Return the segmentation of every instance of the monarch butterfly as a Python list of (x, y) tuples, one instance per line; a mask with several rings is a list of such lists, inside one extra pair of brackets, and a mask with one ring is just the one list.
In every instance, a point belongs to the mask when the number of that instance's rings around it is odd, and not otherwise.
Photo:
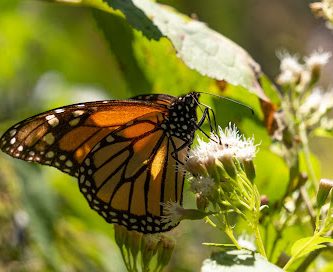
[(208, 106), (198, 122), (197, 112), (199, 93), (194, 92), (178, 97), (161, 94), (138, 96), (128, 100), (111, 100), (91, 102), (76, 104), (54, 109), (29, 118), (13, 126), (7, 130), (0, 140), (0, 147), (2, 151), (16, 158), (55, 167), (68, 174), (77, 177), (80, 190), (88, 202), (91, 208), (98, 212), (107, 222), (120, 224), (131, 230), (136, 230), (143, 233), (153, 233), (167, 231), (175, 227), (175, 223), (162, 221), (165, 211), (164, 204), (170, 201), (182, 204), (182, 197), (184, 178), (184, 171), (177, 171), (180, 165), (184, 163), (189, 148), (193, 141), (195, 131), (201, 126), (207, 116)]

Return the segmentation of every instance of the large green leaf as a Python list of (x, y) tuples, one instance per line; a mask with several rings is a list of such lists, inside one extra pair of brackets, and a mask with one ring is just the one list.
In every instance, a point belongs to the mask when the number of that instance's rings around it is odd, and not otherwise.
[[(260, 67), (245, 50), (232, 41), (215, 31), (209, 28), (206, 24), (190, 18), (179, 13), (169, 7), (156, 3), (150, 0), (58, 0), (54, 1), (79, 6), (89, 6), (114, 14), (119, 10), (125, 15), (129, 23), (149, 38), (160, 39), (159, 32), (170, 40), (177, 52), (178, 57), (182, 59), (187, 66), (197, 71), (201, 74), (217, 80), (224, 80), (234, 85), (239, 85), (251, 91), (264, 100), (268, 99), (261, 88), (257, 78), (260, 74)], [(109, 6), (105, 6), (105, 1)], [(148, 17), (153, 23), (149, 22)]]
[(245, 272), (243, 271), (250, 272), (266, 271), (275, 272), (279, 272), (283, 270), (273, 264), (269, 262), (263, 257), (259, 254), (250, 252), (243, 250), (232, 250), (234, 251), (222, 252), (218, 252), (213, 254), (210, 259), (205, 259), (201, 268), (201, 272)]
[[(234, 85), (240, 85), (248, 89), (265, 98), (258, 84), (256, 76), (260, 71), (259, 65), (253, 60), (245, 50), (224, 36), (213, 30), (203, 23), (185, 16), (170, 8), (148, 0), (133, 0), (133, 3), (143, 11), (153, 22), (158, 27), (162, 34), (169, 38), (173, 44), (179, 56), (189, 67), (198, 71), (202, 74), (218, 80), (225, 80)], [(114, 2), (110, 0), (105, 0), (109, 3)]]

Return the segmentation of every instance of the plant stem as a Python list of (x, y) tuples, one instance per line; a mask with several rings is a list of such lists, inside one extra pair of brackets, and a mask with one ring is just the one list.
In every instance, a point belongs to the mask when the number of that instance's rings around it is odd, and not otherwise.
[(267, 257), (263, 243), (260, 232), (258, 224), (256, 224), (254, 228), (254, 231), (255, 235), (258, 248), (259, 253), (267, 259)]
[(228, 227), (226, 227), (224, 231), (229, 238), (237, 248), (239, 251), (242, 247), (239, 244), (237, 240), (234, 236), (232, 229)]
[(301, 140), (302, 146), (304, 153), (305, 162), (309, 177), (312, 182), (313, 187), (316, 188), (317, 188), (318, 183), (311, 161), (311, 155), (308, 142), (308, 139), (305, 126), (302, 122), (299, 126), (299, 135)]

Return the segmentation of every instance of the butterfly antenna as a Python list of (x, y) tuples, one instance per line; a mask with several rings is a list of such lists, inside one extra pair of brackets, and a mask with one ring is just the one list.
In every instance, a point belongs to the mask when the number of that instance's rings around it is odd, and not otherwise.
[(222, 96), (216, 94), (203, 92), (197, 92), (197, 93), (209, 95), (220, 98), (221, 99), (223, 99), (234, 103), (245, 107), (250, 110), (252, 114), (254, 114), (254, 110), (249, 106), (243, 103), (231, 98)]

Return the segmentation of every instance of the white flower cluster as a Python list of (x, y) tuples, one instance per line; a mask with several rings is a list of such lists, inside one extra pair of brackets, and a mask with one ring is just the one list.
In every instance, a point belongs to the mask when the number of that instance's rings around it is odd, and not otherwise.
[(302, 118), (302, 119), (306, 121), (307, 126), (312, 126), (316, 124), (323, 117), (333, 108), (333, 89), (329, 90), (330, 91), (325, 91), (320, 88), (314, 88), (312, 92), (305, 98), (304, 102), (300, 105), (299, 112)]
[[(230, 174), (234, 169), (235, 166), (232, 161), (235, 159), (242, 163), (250, 162), (250, 165), (257, 152), (257, 145), (254, 144), (254, 138), (247, 138), (241, 135), (239, 131), (235, 125), (230, 123), (224, 130), (220, 127), (218, 129), (218, 134), (211, 134), (209, 143), (199, 139), (198, 141), (198, 145), (190, 151), (188, 159), (185, 168), (193, 175), (190, 179), (191, 185), (191, 189), (195, 194), (207, 197), (209, 197), (214, 190), (216, 181), (216, 176), (213, 174), (221, 171), (221, 167), (225, 169)], [(220, 167), (218, 171), (216, 167)]]
[(277, 78), (277, 83), (281, 85), (289, 85), (294, 86), (298, 85), (297, 91), (302, 92), (311, 81), (313, 77), (318, 75), (323, 66), (327, 64), (331, 56), (331, 53), (319, 50), (314, 52), (308, 57), (304, 57), (304, 63), (300, 63), (299, 58), (295, 55), (293, 56), (286, 52), (278, 53), (278, 57), (280, 58), (280, 73)]
[(310, 7), (313, 13), (319, 17), (322, 17), (327, 20), (326, 24), (329, 29), (333, 29), (333, 0), (323, 0), (320, 2), (314, 2), (310, 4)]
[[(297, 118), (304, 122), (305, 126), (310, 129), (316, 127), (318, 125), (324, 129), (333, 129), (332, 121), (327, 118), (327, 114), (333, 107), (333, 89), (328, 90), (326, 91), (316, 86), (322, 69), (328, 62), (331, 56), (331, 53), (319, 50), (314, 52), (309, 56), (303, 58), (303, 63), (300, 62), (298, 56), (293, 56), (287, 53), (283, 53), (279, 56), (281, 60), (280, 69), (281, 71), (276, 81), (283, 87), (282, 89), (287, 93), (283, 99), (286, 113), (291, 108), (293, 108)], [(287, 94), (292, 91), (294, 93)]]
[(220, 126), (218, 135), (214, 134), (211, 135), (211, 139), (209, 142), (205, 142), (199, 138), (197, 147), (190, 151), (189, 158), (193, 157), (197, 157), (200, 161), (205, 161), (213, 159), (220, 159), (224, 157), (234, 157), (240, 160), (253, 160), (256, 154), (257, 150), (257, 145), (254, 144), (254, 137), (248, 138), (244, 137), (244, 135), (240, 135), (240, 132), (234, 124), (229, 123), (228, 127), (223, 130)]

